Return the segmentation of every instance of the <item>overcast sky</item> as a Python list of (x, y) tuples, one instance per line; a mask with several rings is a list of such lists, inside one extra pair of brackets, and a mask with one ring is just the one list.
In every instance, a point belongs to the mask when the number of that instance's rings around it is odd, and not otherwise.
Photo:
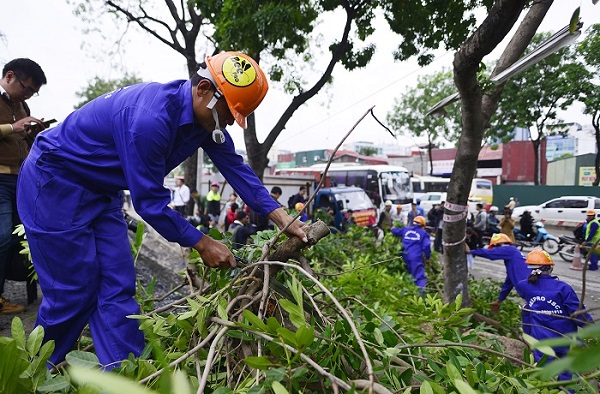
[[(106, 47), (98, 44), (99, 34), (83, 35), (83, 24), (72, 14), (72, 7), (63, 0), (12, 0), (15, 12), (0, 12), (0, 31), (6, 36), (0, 43), (0, 61), (2, 65), (15, 57), (28, 57), (39, 63), (46, 73), (48, 84), (41, 89), (39, 97), (31, 98), (28, 102), (34, 116), (41, 118), (63, 120), (78, 102), (75, 92), (82, 90), (96, 75), (105, 78), (120, 78), (123, 70), (115, 70), (111, 64), (119, 63), (131, 73), (135, 73), (144, 80), (163, 82), (188, 77), (183, 57), (154, 39), (141, 34), (129, 34), (131, 44), (125, 45), (117, 59), (102, 59), (101, 54), (96, 51), (97, 58), (93, 58), (91, 48)], [(397, 38), (387, 30), (387, 26), (383, 21), (370, 42), (377, 42), (377, 54), (366, 69), (350, 73), (337, 66), (334, 72), (334, 85), (324, 91), (295, 113), (277, 142), (277, 148), (294, 151), (323, 148), (333, 148), (367, 110), (372, 106), (376, 115), (383, 121), (393, 106), (394, 100), (415, 83), (418, 76), (432, 73), (444, 67), (451, 68), (453, 53), (440, 52), (433, 64), (421, 69), (414, 61), (399, 63), (393, 61), (392, 54)], [(595, 23), (600, 23), (600, 4), (594, 7), (591, 0), (556, 0), (540, 30), (553, 32), (567, 25), (574, 9), (581, 3), (584, 30)], [(269, 93), (257, 111), (258, 134), (261, 141), (290, 103), (291, 97), (283, 94), (280, 88), (272, 84)], [(395, 141), (369, 116), (355, 130), (349, 140), (389, 144), (412, 145), (414, 140), (406, 136)], [(581, 113), (581, 108), (574, 108), (564, 115), (565, 121), (586, 124), (591, 123)], [(242, 130), (233, 126), (230, 131), (238, 147), (243, 148)], [(325, 31), (339, 32), (339, 21), (328, 20)], [(497, 59), (502, 51), (498, 48), (486, 61)]]

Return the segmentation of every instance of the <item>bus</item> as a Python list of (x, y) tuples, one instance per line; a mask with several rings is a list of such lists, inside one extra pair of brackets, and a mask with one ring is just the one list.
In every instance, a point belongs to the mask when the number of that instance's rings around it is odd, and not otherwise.
[[(372, 200), (377, 208), (383, 209), (385, 201), (389, 200), (396, 204), (407, 204), (413, 201), (413, 190), (408, 169), (402, 166), (384, 165), (362, 165), (351, 163), (332, 163), (329, 169), (323, 187), (348, 186), (356, 186), (362, 188)], [(309, 167), (278, 169), (276, 175), (308, 175), (314, 177), (315, 185), (321, 180), (326, 164), (317, 164)]]
[(389, 200), (394, 204), (407, 204), (413, 201), (413, 191), (409, 172), (407, 168), (401, 166), (385, 165), (351, 165), (349, 166), (342, 166), (330, 167), (327, 174), (326, 184), (329, 186), (356, 186), (362, 188), (372, 200), (377, 208), (383, 209), (385, 201)]
[(415, 199), (422, 195), (428, 192), (441, 192), (439, 193), (447, 192), (448, 185), (450, 180), (449, 178), (445, 178), (432, 176), (427, 176), (413, 175), (411, 181)]
[[(446, 193), (450, 179), (446, 178), (431, 176), (422, 176), (414, 175), (411, 180), (415, 198), (418, 198), (425, 193), (432, 192)], [(474, 178), (471, 184), (471, 188), (468, 197), (470, 201), (480, 201), (484, 204), (491, 204), (493, 199), (493, 185), (491, 181), (483, 178)]]

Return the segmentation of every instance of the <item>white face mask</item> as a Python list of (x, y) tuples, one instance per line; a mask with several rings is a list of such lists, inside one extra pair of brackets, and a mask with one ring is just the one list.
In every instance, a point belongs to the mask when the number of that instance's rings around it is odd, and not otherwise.
[[(223, 130), (221, 129), (216, 108), (215, 107), (217, 102), (223, 95), (220, 90), (216, 89), (211, 100), (207, 105), (207, 108), (212, 110), (213, 118), (215, 121), (215, 129), (212, 133), (212, 138), (215, 143), (220, 144), (224, 143), (226, 139)], [(212, 85), (216, 87), (217, 85), (209, 71), (206, 69), (198, 69), (197, 74), (211, 81)]]
[(213, 117), (215, 121), (215, 129), (212, 133), (212, 138), (215, 143), (220, 144), (224, 143), (225, 141), (225, 135), (223, 131), (221, 130), (218, 118), (218, 114), (215, 108), (212, 108), (212, 111)]
[(217, 110), (216, 110), (215, 106), (217, 102), (222, 96), (221, 92), (217, 90), (214, 94), (211, 100), (207, 105), (207, 108), (212, 110), (213, 118), (215, 122), (215, 129), (212, 133), (212, 138), (215, 143), (220, 144), (225, 143), (225, 136), (223, 131), (220, 126)]

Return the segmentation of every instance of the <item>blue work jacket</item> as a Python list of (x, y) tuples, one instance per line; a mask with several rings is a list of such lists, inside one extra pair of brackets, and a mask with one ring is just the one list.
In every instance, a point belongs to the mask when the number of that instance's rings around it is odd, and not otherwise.
[[(525, 262), (525, 258), (521, 252), (514, 245), (504, 245), (499, 247), (474, 249), (470, 252), (474, 256), (479, 256), (491, 260), (503, 260), (506, 268), (507, 275), (497, 300), (501, 301), (505, 300), (515, 285), (521, 281), (527, 279), (531, 273), (531, 271)], [(519, 296), (523, 297), (518, 291)]]
[(431, 255), (431, 244), (430, 235), (418, 225), (413, 226), (398, 228), (392, 228), (390, 232), (394, 235), (402, 238), (403, 252), (402, 252), (404, 259), (412, 261), (422, 261), (423, 253), (428, 261)]
[(555, 277), (547, 274), (541, 274), (536, 283), (529, 283), (526, 279), (516, 284), (516, 288), (525, 300), (525, 308), (535, 312), (529, 312), (530, 335), (539, 340), (557, 337), (577, 331), (577, 327), (593, 321), (588, 313), (580, 315), (575, 319), (566, 319), (579, 309), (579, 299), (571, 286)]
[(164, 177), (177, 166), (200, 148), (205, 151), (219, 170), (244, 201), (257, 213), (265, 215), (279, 207), (252, 170), (236, 152), (231, 136), (225, 131), (226, 141), (222, 144), (216, 144), (211, 137), (211, 132), (204, 129), (195, 121), (192, 103), (192, 86), (189, 80), (177, 80), (165, 84), (157, 83), (145, 83), (124, 87), (99, 97), (70, 114), (61, 124), (38, 135), (34, 146), (60, 171), (61, 175), (97, 192), (111, 194), (128, 188), (136, 212), (166, 239), (184, 246), (194, 246), (204, 235), (178, 213), (169, 208), (170, 192), (163, 185)]

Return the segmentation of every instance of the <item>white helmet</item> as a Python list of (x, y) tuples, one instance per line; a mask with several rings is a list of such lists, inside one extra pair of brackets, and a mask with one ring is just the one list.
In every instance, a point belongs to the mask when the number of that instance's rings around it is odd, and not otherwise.
[(490, 211), (498, 211), (498, 207), (496, 206), (491, 206), (490, 209)]

